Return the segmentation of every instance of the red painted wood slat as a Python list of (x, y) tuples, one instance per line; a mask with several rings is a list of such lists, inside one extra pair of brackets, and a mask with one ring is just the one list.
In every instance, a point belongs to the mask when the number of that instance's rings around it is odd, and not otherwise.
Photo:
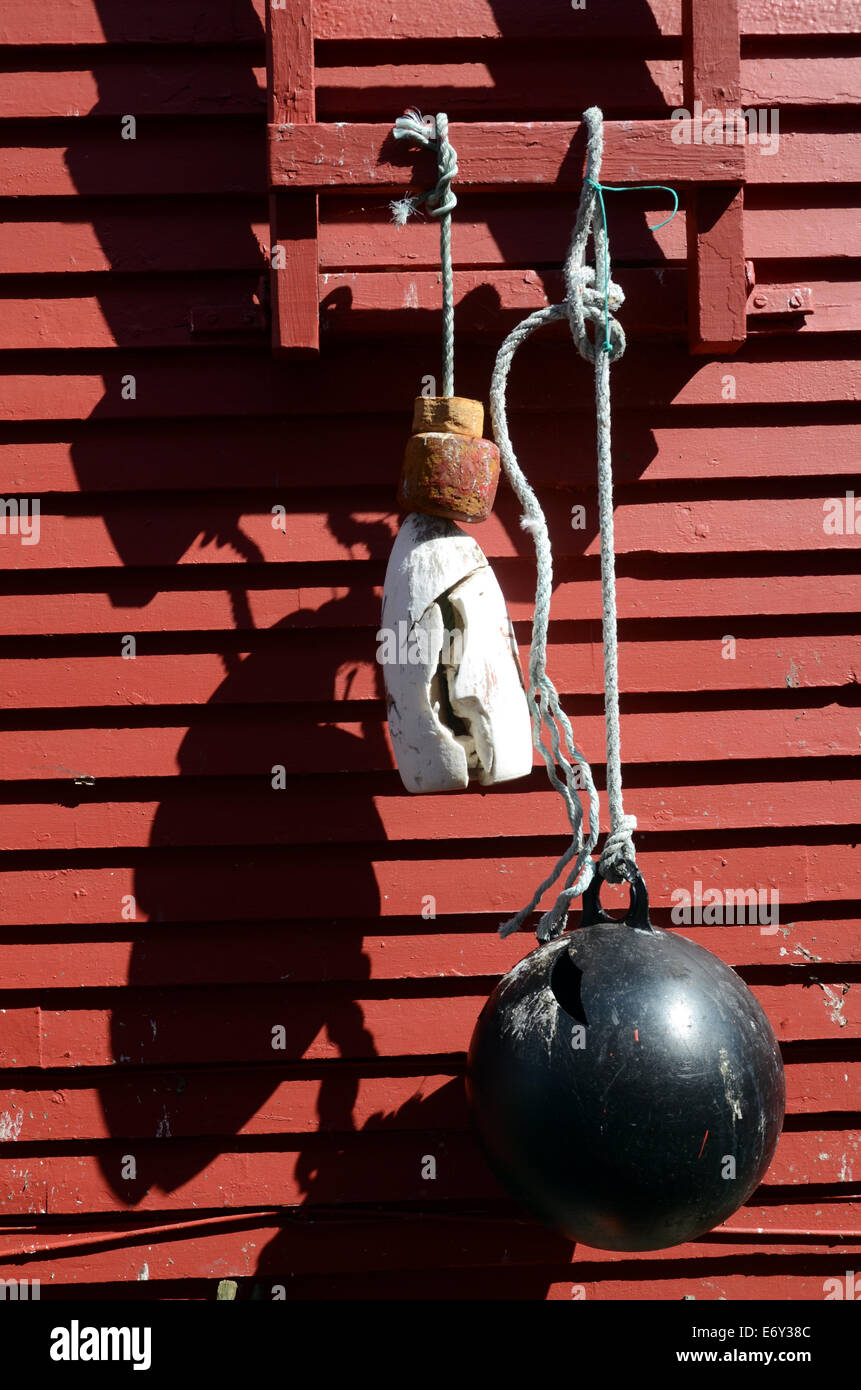
[[(223, 9), (199, 0), (152, 0), (111, 11), (108, 23), (97, 0), (82, 0), (70, 9), (67, 0), (45, 0), (37, 15), (27, 0), (6, 0), (0, 42), (6, 46), (18, 45), (233, 44), (262, 43), (265, 0), (253, 0)], [(600, 7), (575, 11), (560, 7), (551, 0), (535, 0), (527, 15), (517, 0), (439, 0), (431, 13), (420, 13), (408, 4), (394, 5), (388, 0), (365, 0), (361, 7), (346, 8), (337, 0), (313, 0), (317, 36), (323, 40), (469, 38), (618, 38), (618, 22), (615, 13)], [(741, 0), (742, 33), (783, 36), (816, 34), (855, 35), (857, 26), (852, 7), (839, 0), (822, 0), (814, 12), (790, 0), (770, 0), (766, 7), (757, 0)], [(649, 0), (631, 11), (627, 34), (638, 39), (681, 35), (681, 0)]]
[[(39, 545), (27, 544), (12, 530), (0, 538), (0, 553), (10, 571), (30, 572), (69, 568), (102, 568), (157, 561), (190, 565), (241, 565), (250, 551), (259, 563), (350, 560), (357, 558), (385, 559), (397, 528), (397, 513), (379, 507), (350, 508), (355, 522), (349, 527), (346, 505), (294, 515), (285, 534), (268, 508), (263, 515), (221, 503), (201, 507), (183, 500), (166, 511), (161, 505), (136, 506), (132, 524), (128, 510), (113, 504), (99, 517), (43, 512), (39, 518)], [(845, 518), (853, 516), (854, 498), (820, 485), (818, 496), (811, 487), (805, 497), (760, 497), (754, 501), (732, 499), (629, 503), (619, 498), (616, 543), (618, 554), (719, 555), (759, 552), (838, 551), (855, 549), (857, 535)], [(551, 537), (558, 556), (597, 554), (600, 546), (590, 519), (591, 495), (555, 493), (545, 502)], [(529, 541), (517, 528), (512, 506), (506, 498), (489, 520), (471, 529), (488, 558), (529, 556)], [(571, 530), (572, 505), (585, 505), (588, 543), (581, 529)], [(842, 532), (824, 524), (837, 506)], [(143, 548), (140, 535), (146, 535), (148, 550)], [(234, 543), (241, 539), (240, 553)]]
[[(257, 708), (250, 723), (242, 713), (235, 719), (221, 707), (195, 726), (194, 738), (188, 738), (189, 717), (168, 708), (125, 726), (96, 726), (87, 711), (67, 728), (44, 727), (37, 712), (28, 717), (25, 730), (0, 730), (0, 763), (7, 779), (73, 781), (80, 777), (172, 777), (180, 767), (189, 776), (270, 776), (276, 760), (291, 775), (378, 772), (395, 767), (382, 714), (353, 722), (322, 710), (316, 716), (294, 715), (287, 731), (280, 711)], [(764, 760), (855, 756), (858, 751), (857, 709), (834, 702), (813, 706), (806, 706), (704, 710), (680, 713), (626, 710), (624, 733), (625, 762), (647, 764), (681, 760), (725, 763), (753, 759)], [(603, 749), (603, 717), (591, 712), (577, 716), (577, 728), (585, 748)]]
[[(325, 1063), (324, 1079), (292, 1079), (287, 1068), (211, 1068), (203, 1072), (164, 1071), (143, 1077), (115, 1071), (92, 1086), (88, 1078), (71, 1085), (68, 1070), (58, 1075), (53, 1085), (25, 1084), (0, 1091), (0, 1110), (20, 1143), (52, 1142), (59, 1145), (88, 1140), (156, 1138), (168, 1128), (173, 1138), (335, 1133), (341, 1116), (348, 1116), (355, 1130), (373, 1129), (385, 1115), (387, 1130), (426, 1129), (430, 1110), (441, 1129), (464, 1130), (469, 1126), (460, 1067), (425, 1075), (420, 1058), (412, 1073), (401, 1075), (365, 1075), (354, 1063)], [(856, 1112), (861, 1061), (839, 1057), (828, 1061), (821, 1049), (812, 1061), (786, 1061), (788, 1114)], [(261, 1098), (253, 1113), (236, 1115), (236, 1091)]]
[[(362, 1203), (422, 1202), (429, 1210), (448, 1201), (497, 1202), (505, 1196), (486, 1166), (471, 1135), (366, 1131), (360, 1135), (318, 1139), (303, 1168), (300, 1149), (255, 1150), (253, 1167), (246, 1153), (223, 1152), (211, 1158), (211, 1143), (135, 1141), (136, 1180), (120, 1179), (124, 1155), (116, 1144), (98, 1155), (0, 1156), (0, 1178), (8, 1192), (5, 1208), (10, 1215), (77, 1214), (85, 1201), (87, 1213), (112, 1212), (120, 1202), (141, 1212), (182, 1211), (194, 1206), (216, 1210), (272, 1204), (313, 1208), (351, 1201)], [(760, 1195), (773, 1186), (849, 1182), (858, 1161), (859, 1138), (839, 1131), (783, 1132)], [(422, 1177), (423, 1156), (431, 1153), (437, 1160), (437, 1178), (431, 1183)], [(212, 1161), (188, 1183), (185, 1174), (200, 1166), (203, 1156)], [(317, 1172), (310, 1183), (305, 1175), (309, 1158)], [(771, 1221), (779, 1229), (782, 1222), (771, 1212)], [(735, 1228), (735, 1239), (744, 1242), (744, 1235)], [(853, 1237), (861, 1240), (857, 1225)]]
[[(693, 353), (732, 353), (746, 340), (746, 289), (744, 259), (744, 196), (740, 181), (727, 180), (726, 186), (699, 188), (688, 192), (687, 234), (689, 307), (688, 316), (689, 341)], [(692, 113), (699, 102), (702, 109), (727, 111), (740, 105), (739, 0), (683, 0), (685, 107)]]
[[(17, 593), (0, 597), (0, 634), (6, 636), (96, 633), (125, 635), (131, 626), (136, 634), (192, 631), (196, 633), (267, 628), (283, 622), (325, 630), (376, 627), (380, 619), (381, 585), (373, 586), (359, 564), (354, 565), (355, 581), (347, 586), (270, 588), (244, 578), (245, 605), (237, 615), (234, 596), (214, 578), (212, 588), (177, 588), (177, 575), (166, 571), (153, 580), (159, 592), (127, 581), (108, 592)], [(668, 619), (748, 616), (753, 608), (762, 615), (853, 614), (861, 605), (861, 579), (855, 574), (829, 574), (827, 586), (820, 575), (729, 575), (692, 577), (680, 574), (671, 588), (661, 578), (618, 574), (617, 592), (620, 618)], [(552, 602), (552, 622), (600, 619), (600, 586), (598, 578), (570, 578), (561, 566)], [(514, 622), (531, 622), (534, 574), (527, 559), (497, 563), (497, 572), (506, 594), (508, 610)]]
[[(296, 847), (292, 853), (275, 846), (258, 850), (235, 847), (229, 856), (214, 851), (150, 852), (145, 872), (113, 855), (106, 867), (53, 862), (38, 870), (6, 868), (0, 875), (4, 890), (3, 926), (50, 924), (84, 925), (118, 922), (129, 895), (137, 902), (137, 920), (230, 921), (271, 919), (276, 901), (285, 920), (330, 918), (332, 906), (320, 897), (319, 881), (333, 857), (328, 847)], [(439, 857), (418, 841), (408, 855), (367, 852), (361, 845), (339, 849), (339, 869), (354, 885), (350, 916), (363, 918), (419, 916), (427, 893), (434, 897), (436, 914), (514, 913), (557, 859), (552, 847), (539, 855), (516, 844), (508, 853), (482, 854), (473, 843), (457, 859), (463, 878), (452, 876), (451, 857)], [(681, 886), (691, 893), (697, 880), (705, 889), (778, 891), (783, 904), (834, 903), (861, 896), (861, 852), (834, 839), (834, 843), (795, 844), (787, 842), (762, 848), (741, 847), (645, 848), (639, 857), (655, 908), (672, 906), (672, 893)], [(282, 886), (289, 877), (290, 891), (286, 901)]]
[[(23, 930), (3, 931), (3, 986), (11, 1001), (16, 991), (165, 985), (202, 986), (231, 984), (276, 985), (282, 982), (287, 964), (292, 984), (337, 981), (455, 980), (470, 976), (497, 975), (513, 966), (527, 953), (532, 939), (525, 933), (500, 942), (493, 919), (482, 932), (457, 930), (469, 919), (437, 920), (433, 929), (428, 922), (406, 934), (363, 932), (360, 924), (329, 926), (323, 934), (316, 925), (292, 925), (286, 934), (271, 925), (206, 923), (201, 926), (163, 929), (150, 924), (131, 940), (75, 940), (71, 944), (62, 930), (32, 931), (33, 940), (17, 941)], [(675, 927), (666, 908), (653, 913), (655, 924), (697, 941), (732, 966), (792, 966), (805, 971), (809, 965), (856, 965), (861, 961), (857, 919), (787, 922), (773, 935), (761, 935), (757, 926)], [(238, 931), (243, 935), (241, 956), (234, 950)], [(846, 1097), (859, 1097), (847, 1084)]]
[[(113, 653), (88, 657), (0, 658), (0, 684), (5, 709), (107, 707), (158, 703), (200, 705), (214, 701), (239, 704), (280, 703), (284, 706), (331, 698), (334, 670), (336, 687), (349, 666), (350, 701), (380, 701), (383, 697), (383, 675), (372, 634), (333, 634), (330, 646), (322, 646), (317, 631), (283, 633), (279, 652), (265, 651), (265, 671), (247, 652), (233, 652), (234, 661), (251, 661), (247, 683), (237, 679), (221, 692), (225, 671), (224, 657), (217, 652), (149, 654), (142, 640), (134, 659), (124, 659), (119, 640)], [(806, 635), (800, 632), (779, 641), (740, 637), (732, 660), (721, 637), (675, 641), (619, 641), (620, 675), (627, 693), (772, 690), (850, 686), (858, 682), (859, 667), (858, 642), (854, 635)], [(548, 647), (548, 665), (560, 694), (577, 696), (602, 694), (603, 680), (600, 639), (570, 640)], [(521, 665), (528, 666), (529, 644), (520, 648)], [(301, 685), (294, 678), (297, 670), (303, 671)]]
[[(65, 274), (72, 286), (78, 275), (91, 272), (158, 273), (265, 270), (269, 237), (268, 221), (262, 219), (260, 198), (186, 200), (179, 196), (144, 204), (133, 198), (109, 202), (77, 197), (74, 220), (60, 220), (50, 202), (38, 217), (27, 205), (9, 206), (0, 228), (0, 274)], [(834, 190), (815, 201), (811, 189), (802, 193), (762, 187), (747, 191), (745, 223), (745, 255), (750, 258), (824, 257), (836, 262), (861, 256), (861, 223), (851, 189)], [(492, 270), (508, 265), (558, 266), (570, 233), (571, 211), (568, 196), (548, 194), (542, 196), (541, 217), (536, 219), (531, 196), (487, 198), (467, 194), (459, 201), (454, 260), (457, 267), (478, 263)], [(382, 263), (397, 269), (433, 269), (438, 261), (438, 237), (431, 223), (413, 219), (408, 238), (389, 222), (384, 205), (360, 208), (346, 199), (324, 196), (319, 248), (323, 271), (369, 270)], [(685, 255), (684, 211), (654, 234), (646, 230), (667, 213), (645, 193), (612, 226), (614, 249), (621, 260), (683, 260)], [(144, 216), (150, 231), (146, 239), (140, 237), (139, 224)], [(207, 238), (198, 235), (202, 212), (207, 226)]]
[[(239, 461), (243, 486), (290, 498), (305, 480), (297, 470), (284, 471), (282, 454), (285, 426), (281, 418), (201, 418), (184, 421), (99, 420), (0, 430), (0, 465), (9, 487), (28, 497), (52, 492), (123, 494), (133, 497), (149, 492), (201, 491), (208, 494), (207, 506), (217, 501), (219, 492), (235, 492)], [(716, 423), (691, 412), (677, 425), (667, 423), (666, 413), (617, 410), (613, 421), (614, 471), (618, 486), (640, 482), (833, 476), (857, 473), (857, 449), (852, 421), (841, 408), (820, 407), (789, 417), (784, 410), (761, 407), (742, 424)], [(291, 453), (303, 458), (311, 476), (336, 493), (356, 489), (355, 467), (338, 446), (347, 428), (363, 461), (363, 487), (392, 487), (393, 467), (405, 444), (405, 413), (401, 411), (360, 416), (294, 417), (289, 422)], [(517, 409), (510, 414), (513, 438), (529, 440), (524, 458), (534, 483), (544, 489), (593, 485), (592, 458), (584, 451), (572, 459), (570, 441), (576, 418), (567, 412), (527, 415)], [(672, 598), (656, 586), (650, 596), (665, 611)], [(798, 576), (800, 605), (805, 603), (805, 576)], [(366, 580), (358, 563), (353, 577), (360, 588)], [(729, 579), (720, 592), (729, 596)], [(312, 588), (306, 606), (314, 607)]]
[[(356, 356), (348, 345), (331, 347), (319, 363), (279, 362), (254, 351), (217, 350), (205, 361), (180, 353), (97, 355), (54, 364), (42, 357), (32, 371), (0, 375), (0, 421), (85, 419), (95, 413), (101, 420), (249, 416), (342, 415), (406, 409), (420, 387), (426, 364), (424, 355), (399, 349)], [(686, 350), (669, 343), (659, 354), (626, 354), (614, 370), (615, 393), (626, 400), (629, 409), (701, 405), (729, 411), (737, 404), (819, 404), (858, 401), (861, 390), (858, 362), (843, 348), (825, 343), (812, 354), (807, 343), (781, 340), (776, 344), (746, 344), (743, 355), (726, 361), (691, 359)], [(561, 402), (567, 410), (591, 408), (591, 380), (568, 343), (547, 341), (531, 346), (511, 377), (511, 409), (559, 415)], [(477, 398), (485, 392), (493, 358), (467, 341), (458, 356), (463, 388), (474, 377)], [(123, 378), (132, 375), (135, 381), (135, 398), (123, 393)]]
[[(270, 192), (270, 233), (272, 329), (273, 350), (316, 354), (319, 350), (318, 249), (318, 195), (312, 190), (297, 192), (274, 189)], [(312, 124), (315, 120), (314, 39), (311, 0), (287, 0), (283, 6), (267, 5), (267, 67), (271, 77), (268, 89), (268, 118), (271, 123)]]
[[(329, 124), (270, 126), (270, 176), (275, 187), (348, 187), (401, 191), (415, 167), (417, 180), (423, 186), (432, 185), (433, 162), (427, 152), (404, 153), (392, 144), (390, 126), (354, 122)], [(459, 155), (458, 187), (486, 189), (498, 185), (532, 188), (547, 184), (560, 188), (577, 188), (581, 185), (585, 152), (583, 123), (541, 122), (453, 123), (449, 135)], [(602, 180), (632, 183), (673, 178), (674, 182), (722, 181), (745, 178), (744, 149), (738, 146), (675, 145), (672, 141), (669, 121), (617, 122), (606, 122)]]
[[(70, 806), (10, 800), (0, 805), (0, 847), (4, 850), (121, 848), (151, 845), (220, 845), (408, 842), (415, 839), (485, 839), (491, 836), (519, 837), (533, 835), (537, 824), (544, 833), (565, 834), (564, 812), (556, 796), (538, 780), (507, 789), (504, 795), (482, 795), (480, 818), (475, 815), (474, 795), (410, 797), (393, 786), (386, 790), (344, 785), (338, 778), (294, 780), (279, 801), (279, 816), (273, 818), (272, 787), (224, 785), (219, 788), (175, 785), (159, 788), (159, 800), (139, 800), (128, 787), (126, 800), (88, 800)], [(704, 777), (689, 785), (629, 786), (626, 793), (641, 832), (679, 832), (745, 828), (842, 825), (860, 809), (858, 784), (845, 780), (730, 781), (715, 787)], [(669, 780), (670, 768), (653, 764), (652, 781)], [(4, 972), (12, 972), (12, 957), (4, 957)], [(225, 800), (232, 808), (227, 819), (221, 809)]]

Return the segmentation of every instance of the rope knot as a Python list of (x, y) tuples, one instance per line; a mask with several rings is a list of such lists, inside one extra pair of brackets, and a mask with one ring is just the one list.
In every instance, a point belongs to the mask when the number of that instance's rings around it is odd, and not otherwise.
[[(597, 352), (606, 352), (615, 360), (625, 351), (626, 340), (622, 326), (613, 316), (623, 304), (625, 297), (621, 287), (611, 280), (606, 284), (596, 288), (596, 272), (594, 267), (586, 264), (567, 263), (565, 269), (566, 295), (566, 309), (574, 343), (582, 358), (594, 364)], [(590, 338), (586, 328), (587, 321), (596, 327), (595, 339)], [(598, 341), (598, 328), (605, 329), (603, 341)]]
[(617, 819), (607, 837), (599, 859), (599, 869), (603, 877), (609, 882), (620, 882), (624, 876), (620, 869), (624, 860), (634, 865), (636, 858), (632, 836), (637, 827), (637, 817), (623, 812)]
[(438, 182), (434, 188), (422, 194), (407, 195), (391, 204), (393, 218), (398, 225), (402, 225), (421, 202), (425, 202), (429, 215), (439, 218), (449, 215), (457, 204), (457, 198), (450, 186), (459, 173), (456, 153), (448, 139), (448, 121), (446, 113), (424, 117), (416, 110), (412, 109), (395, 121), (393, 135), (396, 140), (410, 140), (424, 148), (436, 148), (438, 163)]

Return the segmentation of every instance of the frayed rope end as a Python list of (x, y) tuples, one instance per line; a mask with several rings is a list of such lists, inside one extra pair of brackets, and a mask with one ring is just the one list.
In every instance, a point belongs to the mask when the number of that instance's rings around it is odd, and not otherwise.
[(406, 193), (402, 198), (391, 201), (389, 205), (393, 223), (400, 227), (404, 226), (417, 209), (419, 199), (412, 195)]

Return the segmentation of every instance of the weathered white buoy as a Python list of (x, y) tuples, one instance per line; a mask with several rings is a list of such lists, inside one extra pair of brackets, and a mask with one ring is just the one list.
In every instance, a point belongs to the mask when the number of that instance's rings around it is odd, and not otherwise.
[(485, 786), (530, 774), (533, 760), (531, 725), (512, 626), (498, 582), (479, 545), (450, 520), (412, 512), (404, 520), (390, 556), (386, 574), (377, 655), (384, 671), (389, 729), (401, 779), (408, 790), (417, 794), (465, 789), (472, 777)]

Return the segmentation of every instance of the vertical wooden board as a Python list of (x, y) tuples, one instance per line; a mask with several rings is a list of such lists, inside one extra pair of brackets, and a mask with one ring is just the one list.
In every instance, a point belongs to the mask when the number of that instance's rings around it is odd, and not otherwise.
[[(696, 189), (689, 196), (686, 210), (689, 281), (689, 344), (693, 353), (735, 352), (746, 339), (746, 290), (744, 267), (743, 189), (734, 184)], [(738, 0), (684, 0), (684, 89), (687, 110), (692, 113), (700, 101), (704, 111), (714, 107), (723, 113), (740, 105), (740, 53)]]
[[(270, 194), (270, 273), (273, 350), (278, 353), (313, 355), (319, 351), (318, 244), (318, 194), (313, 190), (289, 191), (273, 189)], [(315, 121), (314, 52), (311, 0), (284, 0), (283, 7), (267, 3), (267, 76), (269, 120), (279, 123), (307, 124)]]

